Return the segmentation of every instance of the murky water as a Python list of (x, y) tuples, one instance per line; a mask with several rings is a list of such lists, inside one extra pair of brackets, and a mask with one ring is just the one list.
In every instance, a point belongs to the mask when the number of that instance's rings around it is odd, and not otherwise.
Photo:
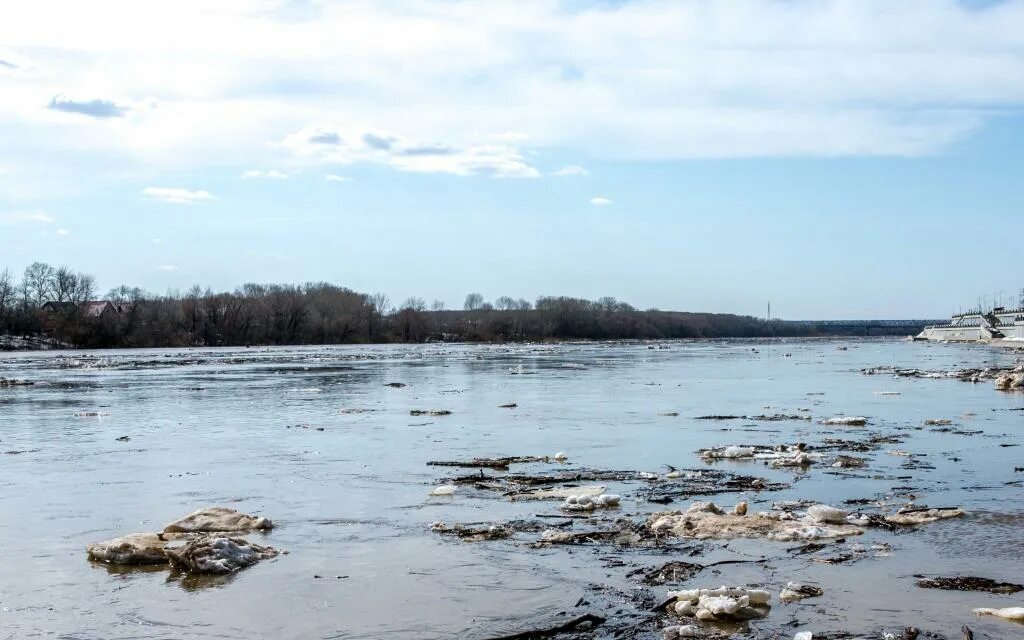
[[(687, 585), (764, 584), (775, 593), (789, 580), (818, 582), (826, 595), (784, 607), (775, 600), (770, 617), (751, 623), (752, 636), (847, 630), (875, 637), (911, 624), (955, 638), (965, 622), (982, 638), (1024, 637), (1024, 626), (972, 616), (971, 607), (1024, 605), (1024, 597), (918, 589), (913, 575), (974, 575), (1020, 582), (1024, 574), (1024, 472), (1024, 393), (998, 393), (989, 384), (863, 376), (859, 368), (892, 364), (933, 369), (1012, 363), (1017, 355), (977, 347), (872, 341), (738, 341), (667, 343), (663, 350), (622, 343), (544, 346), (419, 346), (169, 350), (3, 354), (0, 376), (35, 380), (35, 387), (0, 388), (0, 638), (481, 638), (533, 627), (584, 612), (631, 615), (642, 601), (662, 599), (665, 587), (643, 587), (626, 574), (671, 560), (769, 559), (763, 564), (723, 564), (696, 575)], [(804, 474), (772, 469), (760, 463), (721, 462), (716, 467), (792, 484), (785, 491), (714, 496), (722, 505), (748, 498), (754, 511), (786, 499), (809, 498), (837, 505), (848, 499), (916, 496), (918, 503), (967, 508), (967, 516), (896, 533), (873, 529), (852, 544), (891, 544), (892, 551), (847, 564), (821, 564), (786, 551), (792, 544), (750, 541), (706, 542), (695, 556), (602, 544), (535, 549), (520, 541), (463, 542), (428, 531), (430, 522), (496, 522), (558, 513), (557, 502), (511, 502), (472, 491), (434, 499), (427, 492), (457, 470), (425, 466), (428, 460), (567, 452), (572, 467), (665, 472), (664, 466), (705, 468), (694, 452), (701, 447), (745, 443), (821, 443), (825, 437), (859, 438), (872, 433), (903, 436), (903, 442), (859, 455), (870, 459), (867, 469), (841, 474), (817, 466)], [(205, 505), (223, 505), (267, 516), (279, 524), (264, 541), (289, 553), (222, 580), (184, 581), (166, 571), (113, 570), (86, 561), (84, 545), (126, 533), (160, 530), (165, 523)], [(625, 496), (618, 515), (636, 517), (690, 503), (649, 504), (641, 482), (611, 483), (608, 489)], [(814, 422), (698, 421), (696, 415), (790, 413), (809, 408)], [(870, 416), (867, 428), (825, 427), (816, 421), (841, 413)], [(928, 418), (952, 418), (956, 429), (981, 434), (941, 433), (921, 424)], [(414, 409), (450, 409), (445, 417), (411, 417)], [(920, 453), (915, 469), (888, 448)]]

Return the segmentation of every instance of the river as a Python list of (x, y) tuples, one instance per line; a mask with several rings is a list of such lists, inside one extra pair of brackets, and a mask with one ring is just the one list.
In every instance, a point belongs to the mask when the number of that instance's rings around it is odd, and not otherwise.
[[(1021, 355), (982, 347), (869, 340), (706, 341), (535, 345), (416, 345), (0, 353), (0, 377), (33, 380), (33, 386), (0, 388), (0, 637), (88, 639), (229, 638), (476, 639), (542, 626), (588, 611), (610, 618), (593, 637), (610, 637), (617, 620), (639, 620), (644, 603), (663, 599), (667, 588), (641, 585), (629, 573), (677, 559), (706, 564), (723, 559), (764, 559), (707, 568), (684, 585), (760, 584), (774, 592), (770, 616), (751, 622), (747, 637), (842, 631), (874, 638), (910, 625), (958, 639), (961, 625), (970, 624), (978, 638), (1024, 637), (1024, 626), (971, 614), (971, 608), (1021, 605), (1024, 597), (917, 588), (914, 574), (979, 576), (1019, 582), (1024, 573), (1024, 393), (997, 392), (988, 384), (861, 375), (861, 368), (890, 365), (931, 369), (1013, 364)], [(427, 461), (566, 452), (567, 464), (543, 463), (514, 471), (585, 468), (666, 473), (667, 467), (723, 469), (789, 484), (788, 489), (701, 497), (728, 506), (743, 498), (757, 511), (783, 500), (808, 499), (839, 506), (857, 498), (965, 508), (965, 516), (895, 532), (877, 529), (835, 546), (832, 554), (854, 552), (856, 561), (830, 565), (787, 551), (795, 545), (759, 540), (713, 541), (670, 548), (622, 548), (606, 543), (535, 548), (536, 532), (476, 544), (433, 533), (431, 522), (494, 523), (558, 514), (558, 502), (515, 502), (467, 487), (446, 498), (427, 495), (447, 477), (472, 471), (426, 466)], [(86, 560), (86, 544), (133, 532), (161, 530), (166, 523), (206, 505), (222, 505), (272, 518), (279, 526), (257, 540), (289, 552), (221, 580), (196, 580), (166, 571), (115, 569)], [(902, 441), (861, 454), (869, 466), (855, 471), (774, 469), (760, 462), (702, 462), (699, 448), (736, 444), (822, 443), (825, 437), (862, 438), (869, 434), (894, 435)], [(687, 508), (689, 499), (666, 505), (648, 503), (644, 481), (605, 482), (624, 499), (613, 517), (643, 520), (654, 511)], [(788, 606), (777, 602), (778, 590), (790, 580), (818, 583), (825, 595)], [(697, 420), (707, 414), (750, 416), (775, 413), (808, 415), (810, 421)], [(825, 426), (820, 421), (839, 414), (868, 416), (866, 428)], [(951, 419), (953, 430), (924, 426), (925, 419)], [(654, 638), (659, 619), (629, 637)], [(411, 411), (437, 409), (452, 415), (412, 417)]]

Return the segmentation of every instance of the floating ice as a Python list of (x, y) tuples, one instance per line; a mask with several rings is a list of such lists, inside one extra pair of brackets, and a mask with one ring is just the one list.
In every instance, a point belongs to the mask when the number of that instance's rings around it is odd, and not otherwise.
[(159, 534), (149, 533), (136, 533), (93, 544), (87, 545), (87, 552), (90, 559), (111, 564), (166, 564), (168, 560), (164, 552), (166, 542)]
[(828, 505), (820, 504), (810, 506), (807, 510), (808, 517), (815, 522), (830, 524), (846, 524), (847, 512)]
[(867, 424), (867, 418), (862, 416), (839, 416), (827, 419), (826, 419), (823, 424), (831, 426), (863, 426)]
[(725, 447), (705, 450), (701, 452), (702, 457), (706, 459), (726, 459), (749, 458), (753, 457), (755, 452), (754, 448), (750, 447), (730, 445)]
[(687, 510), (687, 513), (709, 513), (717, 515), (723, 515), (725, 512), (713, 502), (694, 501)]
[(520, 492), (509, 495), (509, 499), (513, 501), (530, 500), (566, 499), (572, 496), (579, 496), (584, 495), (593, 498), (605, 493), (605, 487), (600, 485), (586, 485), (588, 486), (566, 487), (559, 487)]
[(995, 382), (995, 388), (998, 390), (1009, 390), (1021, 388), (1024, 388), (1024, 373), (1015, 373), (1011, 372), (998, 377)]
[(180, 547), (166, 547), (165, 552), (172, 565), (177, 569), (201, 573), (231, 573), (252, 565), (260, 560), (275, 557), (278, 553), (275, 549), (251, 543), (243, 539), (223, 536), (206, 536), (190, 540)]
[(744, 460), (748, 459), (769, 460), (774, 467), (800, 467), (810, 465), (820, 459), (820, 455), (805, 452), (803, 443), (794, 445), (764, 446), (739, 446), (733, 445), (702, 450), (698, 452), (704, 460)]
[(774, 458), (770, 464), (774, 467), (803, 467), (811, 465), (815, 460), (814, 456), (802, 450), (798, 450), (791, 454), (783, 455)]
[(600, 508), (611, 508), (616, 507), (620, 504), (621, 498), (618, 494), (601, 494), (596, 496), (592, 496), (584, 494), (572, 495), (568, 496), (560, 507), (567, 511), (591, 511)]
[(675, 640), (683, 638), (701, 638), (704, 634), (699, 626), (693, 625), (672, 625), (664, 628), (662, 632), (664, 640)]
[(574, 534), (570, 532), (551, 529), (545, 531), (541, 534), (540, 543), (561, 544), (572, 542), (574, 539)]
[(992, 616), (1017, 622), (1024, 622), (1024, 607), (1009, 607), (1005, 608), (974, 608), (972, 612), (979, 616), (983, 615)]
[(696, 589), (668, 592), (668, 598), (676, 598), (672, 610), (679, 616), (695, 618), (702, 621), (712, 621), (737, 619), (743, 620), (766, 617), (770, 594), (763, 590), (724, 586), (716, 589)]
[(886, 516), (885, 520), (893, 524), (908, 526), (930, 523), (939, 520), (962, 516), (965, 512), (960, 508), (946, 508), (940, 509), (918, 508), (904, 508), (899, 510), (894, 514)]
[(805, 598), (821, 596), (824, 591), (819, 587), (799, 583), (789, 582), (785, 588), (781, 591), (779, 597), (780, 601), (785, 603), (798, 601)]
[(274, 525), (269, 519), (245, 514), (232, 509), (221, 507), (208, 507), (194, 512), (182, 518), (167, 525), (164, 529), (164, 533), (233, 532), (271, 529)]
[(784, 512), (763, 512), (752, 515), (739, 515), (735, 512), (727, 514), (713, 503), (694, 502), (687, 511), (663, 512), (652, 514), (647, 523), (649, 530), (655, 533), (670, 533), (677, 536), (700, 539), (761, 538), (783, 542), (839, 538), (864, 533), (862, 527), (844, 523), (825, 525), (797, 520), (794, 515)]
[(727, 596), (736, 598), (746, 596), (751, 604), (769, 604), (772, 595), (767, 590), (723, 586), (716, 588), (693, 589), (670, 591), (666, 595), (679, 601), (687, 601), (696, 604), (702, 596), (713, 597)]

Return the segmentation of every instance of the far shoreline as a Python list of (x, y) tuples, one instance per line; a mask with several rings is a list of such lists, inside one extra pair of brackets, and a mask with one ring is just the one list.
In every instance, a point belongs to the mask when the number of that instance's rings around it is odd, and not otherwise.
[[(552, 338), (528, 340), (476, 340), (349, 342), (322, 343), (270, 344), (175, 345), (117, 346), (75, 346), (38, 338), (30, 339), (16, 338), (26, 346), (13, 347), (10, 342), (4, 341), (10, 336), (0, 336), (0, 353), (110, 352), (119, 351), (164, 350), (196, 350), (217, 349), (232, 350), (267, 349), (302, 349), (352, 347), (416, 346), (484, 346), (547, 345), (633, 344), (653, 350), (664, 349), (672, 345), (715, 342), (786, 343), (800, 341), (826, 342), (857, 341), (913, 341), (912, 336), (894, 335), (834, 335), (777, 336), (726, 336), (655, 338)], [(1018, 346), (1024, 351), (1024, 343)], [(973, 344), (967, 342), (955, 344)]]

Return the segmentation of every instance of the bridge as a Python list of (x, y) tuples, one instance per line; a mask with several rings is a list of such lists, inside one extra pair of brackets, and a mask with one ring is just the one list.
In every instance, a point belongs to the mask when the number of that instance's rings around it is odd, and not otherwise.
[(810, 329), (814, 328), (825, 334), (868, 335), (906, 335), (919, 333), (925, 326), (947, 324), (949, 319), (874, 319), (870, 320), (803, 320), (779, 321), (790, 326), (798, 326)]

